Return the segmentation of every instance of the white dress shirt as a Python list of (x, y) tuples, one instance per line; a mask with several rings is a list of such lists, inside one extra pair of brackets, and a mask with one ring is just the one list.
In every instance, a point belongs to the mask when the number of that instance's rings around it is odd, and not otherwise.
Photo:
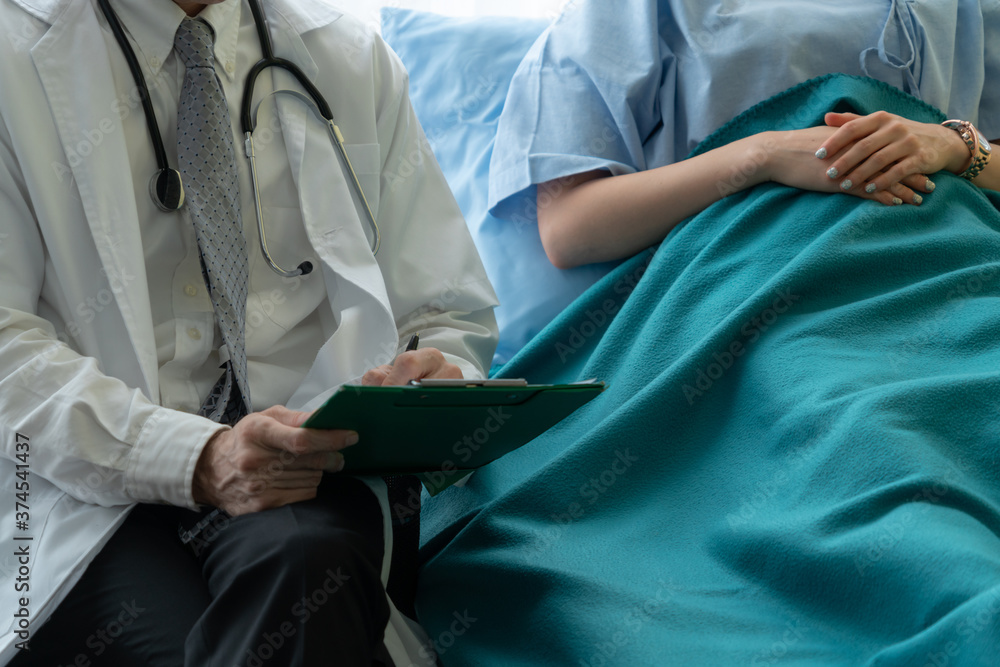
[[(237, 0), (207, 6), (197, 15), (214, 29), (216, 69), (230, 108), (250, 271), (250, 285), (246, 314), (247, 365), (254, 410), (285, 403), (308, 371), (313, 359), (300, 353), (304, 349), (318, 350), (324, 341), (320, 317), (332, 318), (323, 281), (317, 273), (294, 279), (281, 278), (266, 265), (259, 247), (248, 163), (244, 156), (239, 111), (248, 69), (262, 56), (251, 14)], [(133, 173), (154, 322), (162, 405), (194, 414), (222, 373), (220, 366), (228, 356), (202, 275), (194, 229), (186, 206), (176, 213), (162, 213), (149, 196), (148, 182), (156, 170), (155, 156), (137, 93), (117, 102), (112, 111), (122, 117)], [(177, 168), (177, 108), (186, 68), (173, 46), (175, 32), (187, 14), (170, 0), (112, 1), (141, 65), (170, 165)], [(278, 263), (290, 269), (308, 258), (316, 266), (317, 258), (282, 255), (281, 247), (308, 247), (288, 157), (272, 137), (281, 127), (262, 110), (260, 129), (255, 135), (268, 244)], [(113, 74), (120, 90), (135, 91), (134, 79), (123, 58), (112, 58)], [(261, 75), (255, 98), (271, 90), (271, 74)], [(110, 30), (104, 35), (110, 53), (121, 51)]]

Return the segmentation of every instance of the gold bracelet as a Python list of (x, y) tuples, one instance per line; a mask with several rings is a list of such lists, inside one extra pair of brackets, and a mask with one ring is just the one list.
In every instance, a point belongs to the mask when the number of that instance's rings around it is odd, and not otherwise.
[(967, 166), (960, 175), (970, 181), (977, 177), (986, 167), (989, 163), (992, 155), (992, 147), (988, 141), (984, 139), (975, 127), (969, 121), (955, 120), (946, 120), (942, 125), (958, 132), (970, 150), (970, 160)]

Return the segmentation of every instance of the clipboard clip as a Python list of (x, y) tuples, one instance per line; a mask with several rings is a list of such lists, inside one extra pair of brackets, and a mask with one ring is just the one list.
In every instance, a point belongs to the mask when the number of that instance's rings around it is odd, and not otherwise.
[(524, 387), (528, 385), (527, 380), (520, 378), (484, 379), (479, 380), (458, 378), (458, 379), (425, 378), (421, 380), (410, 380), (409, 386), (424, 388), (446, 387), (450, 388), (461, 387)]

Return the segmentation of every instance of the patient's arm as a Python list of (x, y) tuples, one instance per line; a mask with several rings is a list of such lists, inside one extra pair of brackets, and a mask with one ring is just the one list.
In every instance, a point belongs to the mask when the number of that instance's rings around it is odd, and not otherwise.
[[(824, 165), (815, 156), (816, 149), (837, 131), (833, 128), (820, 126), (797, 131), (764, 133), (746, 138), (685, 161), (646, 171), (609, 178), (606, 171), (593, 171), (540, 184), (537, 195), (539, 232), (548, 257), (556, 267), (564, 268), (627, 257), (663, 239), (676, 224), (730, 194), (770, 180), (805, 189), (831, 193), (840, 191), (840, 182), (826, 177)], [(925, 192), (926, 177), (912, 176), (887, 191), (851, 193), (892, 206), (895, 197), (909, 203), (913, 198), (913, 188)]]
[(990, 139), (993, 157), (988, 165), (974, 181), (978, 186), (996, 191), (1000, 191), (1000, 139)]

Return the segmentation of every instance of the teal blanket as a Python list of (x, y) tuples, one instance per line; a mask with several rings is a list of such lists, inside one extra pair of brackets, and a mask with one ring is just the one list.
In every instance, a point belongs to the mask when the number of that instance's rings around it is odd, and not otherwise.
[[(501, 371), (542, 383), (598, 378), (609, 384), (604, 394), (541, 437), (425, 503), (418, 614), (445, 666), (756, 665), (1000, 665), (1000, 198), (948, 173), (937, 175), (938, 188), (921, 207), (888, 207), (843, 194), (823, 195), (770, 184), (729, 197), (684, 223), (658, 248), (639, 254), (594, 286)], [(888, 111), (930, 123), (944, 119), (939, 111), (878, 82), (837, 75), (806, 82), (746, 112), (707, 140), (700, 151), (761, 130), (815, 126), (828, 110)]]

